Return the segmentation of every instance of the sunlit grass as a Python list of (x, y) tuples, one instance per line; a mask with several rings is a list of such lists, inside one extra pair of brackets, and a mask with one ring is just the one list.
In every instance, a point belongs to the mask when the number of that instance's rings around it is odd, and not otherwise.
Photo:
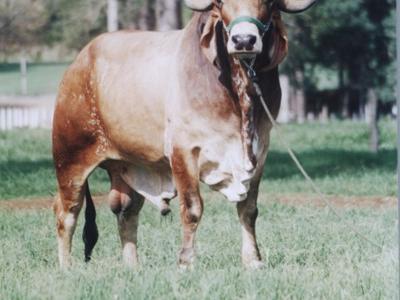
[(146, 204), (141, 215), (139, 230), (139, 252), (142, 268), (132, 272), (124, 268), (121, 261), (120, 247), (115, 218), (107, 208), (98, 208), (98, 219), (100, 239), (95, 249), (92, 262), (87, 265), (83, 263), (83, 244), (81, 240), (82, 223), (81, 219), (75, 235), (73, 250), (74, 266), (70, 271), (61, 272), (57, 265), (54, 218), (51, 211), (0, 212), (1, 255), (0, 260), (0, 299), (256, 299), (395, 299), (397, 295), (396, 211), (349, 210), (340, 212), (343, 218), (357, 226), (361, 232), (382, 245), (384, 250), (379, 250), (358, 237), (328, 211), (303, 207), (289, 207), (277, 204), (260, 202), (260, 215), (257, 224), (261, 252), (266, 262), (265, 269), (255, 272), (245, 271), (240, 264), (240, 228), (237, 220), (235, 207), (219, 197), (211, 196), (206, 201), (204, 217), (199, 228), (197, 240), (197, 258), (192, 271), (183, 272), (179, 270), (176, 263), (180, 242), (180, 229), (178, 207), (175, 201), (172, 207), (173, 219), (161, 220), (158, 210)]
[[(126, 270), (122, 264), (115, 218), (107, 207), (97, 207), (100, 238), (90, 264), (83, 264), (82, 219), (79, 220), (73, 246), (74, 265), (70, 271), (60, 271), (57, 262), (54, 215), (50, 210), (0, 211), (0, 299), (393, 299), (398, 298), (396, 218), (395, 209), (380, 210), (362, 209), (339, 210), (340, 215), (363, 234), (384, 247), (380, 250), (356, 236), (344, 223), (327, 210), (303, 206), (293, 207), (271, 202), (272, 196), (297, 193), (312, 194), (311, 190), (300, 175), (279, 142), (277, 136), (273, 133), (271, 149), (261, 188), (257, 228), (260, 250), (266, 263), (265, 269), (254, 272), (243, 270), (240, 260), (240, 231), (235, 206), (227, 202), (221, 195), (204, 190), (205, 212), (197, 236), (197, 257), (193, 271), (181, 272), (176, 264), (181, 238), (178, 202), (172, 201), (172, 218), (161, 219), (159, 212), (149, 204), (145, 205), (140, 218), (139, 235), (139, 253), (142, 267), (135, 271)], [(348, 122), (323, 124), (284, 125), (285, 135), (311, 175), (323, 191), (333, 195), (372, 195), (387, 196), (394, 195), (396, 190), (395, 177), (395, 124), (391, 120), (380, 123), (382, 131), (381, 151), (377, 154), (368, 153), (368, 130), (365, 124)], [(24, 198), (47, 196), (56, 191), (51, 157), (50, 134), (49, 130), (16, 130), (0, 133), (0, 199)], [(89, 179), (94, 193), (105, 193), (109, 187), (107, 176), (103, 171), (98, 171)]]

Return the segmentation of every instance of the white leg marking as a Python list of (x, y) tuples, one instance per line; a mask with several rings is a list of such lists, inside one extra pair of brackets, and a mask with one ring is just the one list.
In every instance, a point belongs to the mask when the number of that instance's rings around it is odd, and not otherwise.
[(132, 242), (126, 242), (123, 247), (123, 260), (127, 267), (132, 268), (136, 267), (138, 264), (137, 250), (136, 245)]
[(64, 218), (64, 214), (65, 213), (61, 212), (59, 218), (59, 219), (63, 220), (63, 230), (59, 232), (57, 237), (58, 243), (58, 253), (59, 261), (61, 268), (68, 268), (71, 264), (71, 241), (72, 237), (76, 224), (76, 220), (75, 215), (71, 213), (67, 213)]
[(242, 261), (246, 268), (251, 269), (258, 269), (264, 267), (264, 263), (263, 262), (259, 260), (258, 253), (256, 248), (256, 244), (254, 238), (254, 236), (247, 231), (243, 225), (242, 227)]

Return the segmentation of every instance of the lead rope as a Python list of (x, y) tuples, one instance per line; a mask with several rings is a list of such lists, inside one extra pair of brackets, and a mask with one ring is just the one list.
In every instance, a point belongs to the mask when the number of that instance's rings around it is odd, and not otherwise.
[(316, 194), (322, 199), (325, 204), (333, 213), (336, 217), (348, 227), (357, 235), (377, 248), (382, 251), (383, 247), (374, 241), (365, 236), (350, 223), (344, 220), (336, 210), (330, 203), (326, 195), (321, 192), (321, 191), (312, 179), (308, 174), (294, 153), (289, 144), (285, 139), (282, 132), (280, 127), (273, 117), (266, 103), (264, 98), (260, 87), (257, 81), (256, 73), (253, 67), (255, 62), (253, 60), (250, 64), (244, 61), (242, 61), (247, 68), (249, 76), (252, 82), (258, 97), (267, 115), (270, 120), (272, 125), (276, 130), (279, 140), (284, 146), (287, 150), (291, 158), (306, 180), (310, 185)]

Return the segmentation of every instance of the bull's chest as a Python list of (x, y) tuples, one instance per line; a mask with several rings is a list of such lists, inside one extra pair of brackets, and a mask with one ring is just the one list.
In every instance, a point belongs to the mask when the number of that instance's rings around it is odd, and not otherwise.
[(256, 158), (255, 162), (250, 159), (247, 149), (244, 148), (241, 136), (234, 138), (221, 136), (215, 140), (205, 141), (202, 146), (202, 150), (199, 156), (200, 180), (213, 189), (220, 192), (226, 196), (230, 202), (238, 202), (246, 199), (250, 184), (257, 170), (260, 166), (257, 160), (262, 154), (260, 150), (264, 148), (257, 134), (256, 134), (253, 140), (252, 150)]
[(174, 148), (187, 149), (199, 149), (198, 160), (198, 164), (199, 177), (201, 181), (209, 186), (214, 190), (219, 191), (227, 197), (229, 201), (238, 202), (246, 199), (250, 184), (258, 169), (262, 168), (266, 146), (265, 139), (259, 137), (265, 134), (256, 127), (250, 147), (250, 152), (243, 140), (242, 133), (237, 123), (227, 121), (216, 124), (211, 121), (201, 120), (193, 116), (190, 123), (182, 122), (186, 126), (180, 126), (172, 127), (167, 130), (166, 139), (168, 147), (166, 148), (167, 156), (171, 155)]

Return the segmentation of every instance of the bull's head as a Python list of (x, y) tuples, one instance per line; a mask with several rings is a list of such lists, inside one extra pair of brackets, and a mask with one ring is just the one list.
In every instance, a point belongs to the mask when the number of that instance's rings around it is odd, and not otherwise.
[(185, 0), (187, 6), (196, 11), (202, 11), (213, 10), (223, 22), (228, 34), (227, 49), (229, 54), (240, 56), (254, 56), (262, 52), (263, 48), (263, 36), (269, 28), (275, 11), (279, 10), (288, 13), (296, 13), (304, 11), (314, 4), (317, 0), (224, 0)]

